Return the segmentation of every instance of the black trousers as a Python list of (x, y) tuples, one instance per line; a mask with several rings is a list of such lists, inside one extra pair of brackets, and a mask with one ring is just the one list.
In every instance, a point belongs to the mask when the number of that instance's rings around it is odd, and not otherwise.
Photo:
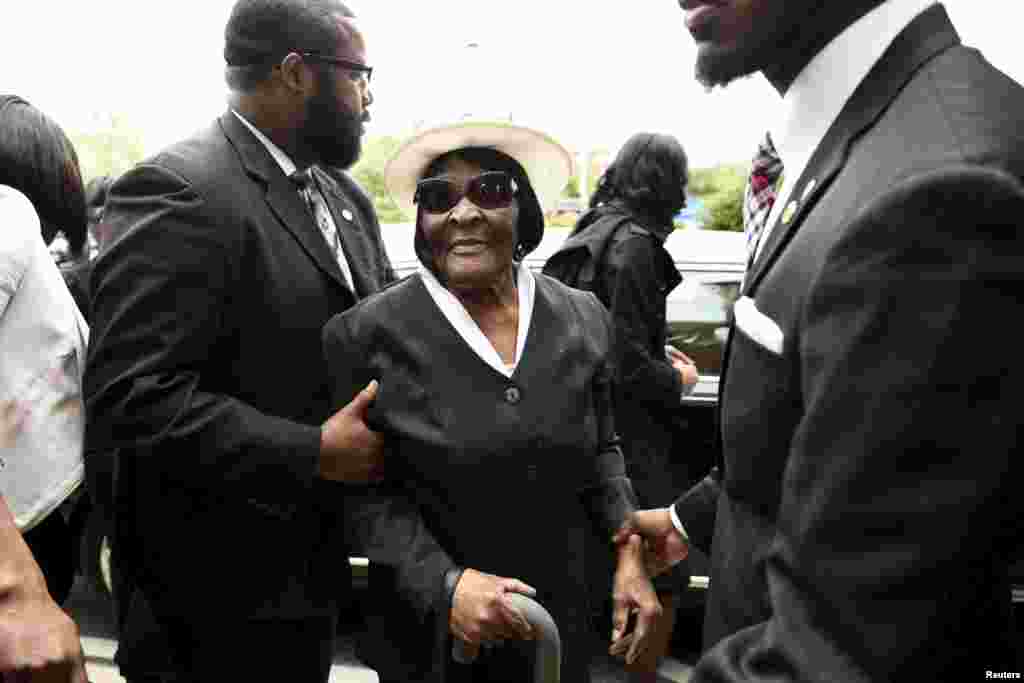
[(162, 616), (155, 613), (140, 592), (125, 614), (117, 657), (120, 673), (130, 683), (218, 683), (230, 681), (287, 681), (297, 683), (327, 683), (333, 658), (337, 625), (337, 617), (273, 620), (233, 619), (226, 615), (205, 614), (190, 618)]
[(60, 510), (55, 510), (30, 530), (24, 533), (23, 537), (45, 577), (48, 589), (55, 602), (62, 605), (70, 593), (74, 579), (76, 554), (75, 547), (77, 540), (73, 536), (71, 529)]

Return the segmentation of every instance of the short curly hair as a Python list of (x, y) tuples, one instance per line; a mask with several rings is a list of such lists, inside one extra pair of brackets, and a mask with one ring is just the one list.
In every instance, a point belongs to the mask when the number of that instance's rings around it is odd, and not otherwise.
[(225, 79), (230, 89), (236, 92), (250, 92), (269, 77), (273, 67), (291, 51), (300, 50), (333, 56), (341, 39), (335, 16), (354, 17), (354, 13), (340, 0), (237, 0), (225, 28), (224, 58), (226, 63)]

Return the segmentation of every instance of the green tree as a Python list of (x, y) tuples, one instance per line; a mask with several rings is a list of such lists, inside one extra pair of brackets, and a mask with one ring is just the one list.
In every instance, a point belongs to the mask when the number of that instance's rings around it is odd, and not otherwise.
[(353, 175), (371, 197), (381, 223), (395, 223), (414, 219), (404, 215), (393, 200), (387, 190), (384, 178), (384, 169), (387, 162), (402, 143), (402, 139), (394, 136), (371, 136), (364, 140), (361, 158), (352, 169)]
[(579, 176), (574, 175), (569, 178), (566, 186), (562, 192), (562, 196), (568, 198), (580, 198), (581, 196), (579, 185)]
[(744, 164), (720, 164), (710, 168), (691, 170), (688, 188), (690, 193), (703, 199), (705, 203), (705, 213), (702, 222), (705, 229), (742, 231), (742, 207), (747, 171)]
[(144, 158), (145, 150), (142, 133), (137, 129), (123, 116), (112, 113), (107, 126), (87, 132), (69, 131), (69, 136), (74, 146), (85, 183), (98, 176), (119, 176)]
[(744, 195), (744, 190), (741, 186), (737, 188), (733, 187), (726, 191), (718, 193), (706, 204), (706, 216), (703, 224), (705, 229), (727, 231), (743, 231), (743, 215), (742, 211)]

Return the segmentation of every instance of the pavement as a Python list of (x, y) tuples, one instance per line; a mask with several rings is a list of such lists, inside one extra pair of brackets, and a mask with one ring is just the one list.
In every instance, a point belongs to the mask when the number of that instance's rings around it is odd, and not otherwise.
[[(91, 587), (82, 577), (76, 577), (76, 582), (65, 606), (79, 626), (83, 648), (86, 656), (86, 665), (91, 683), (125, 683), (125, 679), (120, 676), (112, 659), (117, 647), (115, 621), (110, 601)], [(337, 641), (334, 660), (329, 679), (330, 683), (377, 683), (378, 679), (376, 673), (359, 663), (355, 656), (351, 638), (342, 635)], [(659, 670), (659, 683), (688, 683), (691, 670), (689, 665), (674, 659), (666, 659)], [(624, 673), (609, 659), (598, 659), (592, 668), (593, 683), (625, 683)]]

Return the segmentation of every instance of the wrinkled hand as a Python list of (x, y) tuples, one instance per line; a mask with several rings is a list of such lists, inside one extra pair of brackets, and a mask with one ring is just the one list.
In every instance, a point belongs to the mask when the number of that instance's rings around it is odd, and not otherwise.
[(685, 354), (674, 347), (666, 344), (665, 349), (667, 358), (672, 366), (680, 375), (684, 387), (689, 388), (696, 384), (699, 378), (698, 370), (694, 361)]
[[(609, 653), (615, 656), (625, 655), (626, 662), (631, 664), (644, 653), (649, 644), (648, 634), (652, 632), (654, 623), (660, 617), (662, 609), (644, 566), (643, 541), (635, 534), (617, 547), (618, 561), (613, 583), (613, 629)], [(630, 614), (635, 615), (636, 621), (633, 629), (626, 633)]]
[(383, 439), (380, 434), (369, 429), (366, 424), (367, 411), (377, 396), (378, 382), (373, 380), (347, 404), (325, 422), (321, 429), (321, 446), (319, 466), (319, 475), (328, 480), (351, 483), (363, 483), (379, 481), (383, 476)]
[(467, 568), (463, 572), (456, 586), (449, 619), (449, 626), (453, 635), (468, 644), (467, 653), (472, 658), (478, 653), (481, 643), (499, 642), (508, 639), (532, 640), (534, 636), (532, 627), (523, 614), (504, 597), (506, 593), (520, 593), (534, 598), (537, 590), (516, 579), (496, 576)]
[(634, 533), (644, 539), (646, 569), (651, 576), (656, 576), (664, 572), (688, 556), (688, 543), (675, 527), (672, 522), (668, 508), (636, 511), (624, 521), (612, 541), (617, 545), (627, 542)]
[(0, 680), (31, 683), (88, 683), (77, 627), (70, 617), (53, 601), (45, 587), (45, 583), (40, 572), (38, 581), (32, 580), (28, 586), (4, 586), (0, 592)]

